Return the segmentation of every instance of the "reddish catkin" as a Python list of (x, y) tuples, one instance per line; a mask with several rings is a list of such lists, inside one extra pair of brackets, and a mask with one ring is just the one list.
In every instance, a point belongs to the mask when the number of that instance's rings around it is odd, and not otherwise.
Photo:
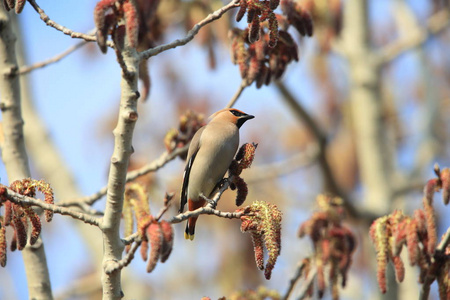
[(401, 252), (403, 245), (406, 245), (407, 228), (410, 221), (409, 219), (404, 219), (404, 220), (400, 222), (394, 232), (394, 239), (393, 252), (394, 256), (399, 256)]
[(4, 220), (1, 215), (0, 218), (0, 265), (1, 267), (5, 267), (6, 266), (7, 258), (6, 249), (7, 251), (6, 234), (6, 228), (4, 224)]
[(158, 222), (152, 222), (148, 228), (147, 232), (151, 247), (150, 254), (147, 265), (147, 272), (149, 273), (153, 271), (156, 266), (158, 260), (160, 256), (163, 241), (163, 237), (160, 225)]
[(15, 10), (16, 14), (20, 14), (22, 11), (25, 5), (26, 1), (27, 0), (17, 0), (16, 3)]
[(3, 2), (4, 6), (7, 11), (12, 10), (10, 9), (14, 8), (15, 4), (15, 0), (3, 0)]
[(260, 34), (261, 30), (260, 25), (260, 20), (258, 16), (257, 16), (255, 17), (254, 17), (252, 22), (249, 25), (249, 34), (248, 39), (250, 43), (253, 43), (259, 40), (260, 38)]
[(4, 216), (4, 222), (5, 226), (9, 226), (11, 224), (12, 218), (12, 203), (9, 201), (5, 201), (7, 202), (4, 202), (5, 209)]
[(445, 205), (449, 204), (450, 198), (450, 169), (448, 168), (444, 168), (440, 173), (440, 177), (442, 184), (442, 195), (443, 201)]
[(107, 26), (105, 19), (105, 15), (106, 11), (110, 8), (110, 1), (106, 0), (103, 0), (98, 2), (94, 10), (94, 22), (97, 29), (97, 42), (100, 49), (103, 53), (107, 53), (107, 48), (106, 44), (108, 29), (109, 31), (109, 26)]
[(23, 211), (19, 205), (13, 204), (13, 217), (12, 222), (14, 226), (15, 230), (15, 235), (17, 238), (17, 248), (18, 250), (22, 250), (26, 245), (27, 241), (27, 227), (24, 223), (22, 219)]
[(280, 2), (280, 0), (270, 0), (269, 3), (269, 7), (271, 10), (275, 10), (278, 6)]
[(245, 201), (248, 194), (248, 189), (247, 185), (244, 180), (240, 177), (239, 176), (235, 176), (234, 179), (234, 183), (237, 189), (237, 193), (235, 201), (236, 205), (237, 206), (241, 206)]
[(407, 237), (406, 235), (407, 243), (407, 248), (409, 256), (410, 265), (413, 266), (417, 264), (419, 257), (419, 240), (417, 232), (417, 227), (416, 220), (411, 220), (407, 228)]
[(10, 250), (13, 251), (15, 251), (17, 248), (17, 234), (16, 236), (15, 232), (14, 230), (14, 234), (13, 234), (10, 246)]
[(163, 243), (161, 253), (161, 262), (164, 263), (169, 257), (172, 251), (173, 247), (174, 234), (172, 225), (168, 222), (164, 220), (160, 222), (161, 229), (163, 234)]
[(147, 261), (148, 257), (148, 253), (149, 247), (148, 242), (147, 240), (143, 240), (141, 244), (140, 251), (141, 256), (143, 260), (143, 261)]
[(260, 234), (256, 232), (252, 232), (252, 238), (254, 249), (255, 256), (255, 260), (257, 267), (261, 270), (265, 269), (264, 268), (264, 255), (263, 240), (263, 236)]
[(41, 232), (41, 224), (40, 217), (33, 211), (31, 207), (25, 207), (23, 210), (30, 221), (32, 229), (30, 237), (30, 245), (34, 245), (38, 239)]
[(241, 20), (245, 14), (245, 13), (247, 9), (247, 0), (240, 0), (240, 8), (237, 14), (236, 15), (236, 22), (242, 21)]
[(428, 238), (426, 250), (428, 254), (428, 255), (432, 255), (434, 253), (437, 242), (437, 235), (435, 215), (434, 208), (433, 209), (432, 202), (428, 200), (430, 199), (424, 198), (423, 199), (423, 203), (426, 220), (426, 226)]
[(269, 16), (269, 41), (268, 45), (270, 48), (274, 48), (277, 44), (279, 38), (278, 23), (277, 19), (274, 13), (271, 13)]
[(322, 260), (324, 264), (327, 264), (330, 257), (331, 249), (330, 244), (330, 240), (328, 239), (324, 239), (320, 242), (321, 254), (322, 254), (320, 259)]
[(256, 13), (256, 9), (250, 8), (252, 9), (248, 9), (247, 14), (247, 23), (252, 23), (256, 16), (257, 19), (258, 17), (258, 22), (259, 20), (259, 18), (257, 14)]
[(137, 12), (135, 7), (132, 1), (129, 0), (123, 3), (123, 8), (126, 24), (125, 23), (126, 31), (129, 43), (132, 48), (136, 48), (138, 43), (139, 20)]
[(394, 266), (397, 283), (398, 282), (400, 283), (403, 282), (405, 274), (405, 270), (403, 262), (399, 256), (392, 256), (391, 258)]

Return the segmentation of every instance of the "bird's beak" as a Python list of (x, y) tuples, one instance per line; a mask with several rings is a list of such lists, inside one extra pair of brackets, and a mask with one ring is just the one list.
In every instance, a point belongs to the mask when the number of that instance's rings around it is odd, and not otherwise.
[(246, 121), (255, 118), (253, 117), (255, 116), (246, 114), (241, 116), (240, 116), (237, 121), (236, 125), (237, 125), (239, 129)]

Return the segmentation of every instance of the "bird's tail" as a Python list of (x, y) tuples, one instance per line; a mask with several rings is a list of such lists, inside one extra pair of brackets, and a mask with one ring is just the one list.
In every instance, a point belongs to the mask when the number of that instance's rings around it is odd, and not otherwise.
[(195, 230), (196, 220), (197, 222), (198, 217), (192, 217), (188, 219), (186, 225), (185, 233), (184, 235), (185, 239), (194, 240)]

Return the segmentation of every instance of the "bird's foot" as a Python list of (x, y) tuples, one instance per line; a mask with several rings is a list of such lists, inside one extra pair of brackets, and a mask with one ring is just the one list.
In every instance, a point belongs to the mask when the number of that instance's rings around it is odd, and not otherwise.
[(212, 199), (207, 198), (207, 197), (202, 194), (201, 193), (199, 197), (206, 201), (213, 209), (215, 209), (217, 205), (217, 202)]

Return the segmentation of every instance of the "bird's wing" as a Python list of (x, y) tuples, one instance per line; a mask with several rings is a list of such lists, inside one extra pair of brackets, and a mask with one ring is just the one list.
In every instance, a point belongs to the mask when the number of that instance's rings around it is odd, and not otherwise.
[(201, 127), (196, 133), (191, 141), (191, 144), (189, 148), (188, 155), (188, 159), (184, 172), (183, 178), (183, 182), (181, 194), (180, 205), (179, 213), (183, 213), (184, 207), (187, 202), (187, 192), (189, 181), (189, 177), (192, 166), (196, 156), (200, 147), (200, 137), (205, 127)]

